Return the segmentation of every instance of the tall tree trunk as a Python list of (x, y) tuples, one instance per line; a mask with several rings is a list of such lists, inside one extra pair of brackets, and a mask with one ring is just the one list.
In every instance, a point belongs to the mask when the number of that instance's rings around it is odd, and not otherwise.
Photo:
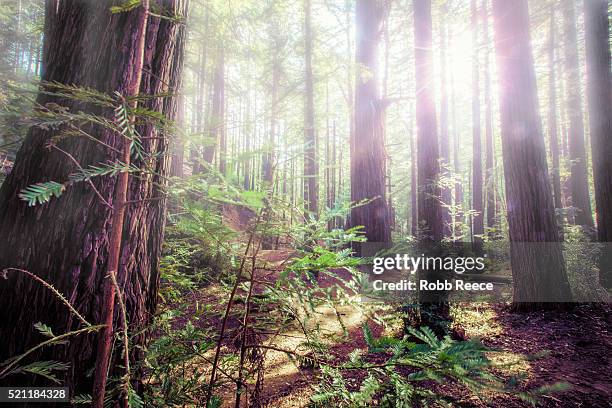
[[(182, 178), (184, 175), (183, 166), (184, 168), (184, 155), (185, 145), (184, 141), (185, 127), (185, 98), (183, 86), (183, 78), (181, 74), (180, 76), (171, 78), (174, 82), (170, 84), (170, 89), (174, 96), (171, 100), (170, 113), (171, 117), (176, 117), (175, 129), (172, 135), (172, 157), (170, 175)], [(174, 54), (174, 58), (173, 65), (179, 72), (183, 71), (186, 34), (186, 25), (182, 23), (178, 30), (176, 41), (176, 50)]]
[[(461, 177), (461, 163), (459, 153), (459, 147), (461, 143), (461, 136), (457, 124), (457, 120), (455, 76), (454, 70), (450, 69), (451, 88), (452, 122), (452, 126), (454, 135), (453, 144), (453, 167), (456, 179), (457, 178)], [(456, 180), (454, 187), (454, 202), (455, 218), (453, 221), (453, 240), (456, 241), (461, 237), (462, 233), (460, 229), (463, 225), (463, 184), (461, 180)], [(453, 38), (453, 36), (449, 34), (449, 38)]]
[(528, 310), (543, 307), (550, 307), (559, 303), (571, 301), (571, 294), (555, 221), (555, 214), (546, 161), (546, 155), (540, 119), (536, 80), (529, 25), (528, 0), (493, 0), (493, 7), (495, 40), (500, 87), (500, 104), (508, 222), (509, 228), (515, 308)]
[(225, 173), (226, 159), (225, 122), (225, 53), (223, 44), (219, 44), (213, 77), (213, 90), (210, 125), (210, 134), (213, 138), (204, 149), (204, 161), (212, 166), (217, 146), (219, 144), (219, 171), (223, 174)]
[(270, 97), (271, 101), (269, 131), (264, 153), (262, 159), (263, 163), (262, 176), (263, 180), (269, 184), (273, 183), (274, 148), (275, 140), (277, 135), (278, 119), (278, 92), (281, 69), (279, 52), (280, 43), (273, 37), (272, 40), (272, 45), (273, 49), (271, 51), (273, 55), (272, 62), (272, 73)]
[(600, 283), (607, 288), (612, 287), (612, 224), (612, 102), (612, 81), (610, 70), (608, 0), (584, 0), (585, 15), (587, 66), (589, 113), (595, 187), (598, 241), (606, 244), (600, 259)]
[(440, 174), (438, 140), (436, 121), (436, 113), (434, 101), (432, 38), (431, 0), (414, 0), (414, 11), (416, 86), (417, 152), (418, 182), (418, 225), (423, 230), (419, 231), (421, 240), (438, 242), (442, 240), (443, 234), (443, 228), (440, 216), (441, 212), (439, 199), (440, 195), (439, 178)]
[(490, 235), (495, 235), (491, 232), (495, 228), (496, 220), (495, 183), (494, 171), (493, 114), (491, 92), (491, 77), (490, 54), (489, 15), (488, 0), (482, 0), (483, 30), (484, 54), (485, 59), (484, 66), (485, 77), (484, 82), (485, 118), (485, 185), (486, 189), (485, 198), (487, 226), (490, 230)]
[[(448, 38), (448, 28), (446, 24), (442, 23), (441, 29), (440, 48), (440, 59), (441, 63), (440, 72), (441, 77), (440, 108), (440, 140), (441, 168), (442, 174), (444, 178), (449, 179), (451, 175), (450, 172), (450, 145), (448, 115), (449, 108), (448, 95), (448, 71), (447, 60)], [(444, 206), (441, 209), (444, 236), (448, 237), (451, 236), (451, 229), (452, 221), (450, 216), (449, 207), (452, 203), (452, 199), (451, 190), (447, 181), (442, 188), (442, 202)], [(442, 20), (446, 19), (448, 11), (445, 3), (443, 10)]]
[(555, 32), (556, 26), (554, 5), (551, 5), (550, 12), (550, 35), (548, 47), (548, 59), (550, 76), (549, 79), (549, 97), (548, 104), (549, 108), (548, 125), (549, 140), (552, 159), (552, 174), (554, 201), (554, 205), (557, 213), (557, 217), (560, 239), (563, 240), (563, 220), (561, 212), (562, 208), (561, 193), (560, 170), (557, 113), (557, 84), (555, 60), (555, 51), (556, 45)]
[[(435, 92), (433, 77), (434, 73), (432, 43), (432, 31), (431, 0), (414, 0), (414, 29), (417, 139), (418, 191), (418, 202), (417, 206), (419, 231), (418, 235), (421, 251), (430, 255), (437, 256), (441, 255), (439, 245), (444, 236), (443, 229), (442, 209), (440, 202), (441, 193), (439, 183), (440, 174), (438, 137), (435, 105), (434, 98)], [(439, 334), (447, 333), (448, 306), (447, 295), (444, 291), (419, 291), (419, 298), (421, 305), (421, 324), (426, 325)], [(426, 270), (421, 278), (432, 282), (443, 278), (441, 271), (433, 270)]]
[(571, 178), (571, 190), (572, 206), (575, 210), (574, 220), (577, 225), (588, 227), (594, 227), (589, 196), (587, 164), (584, 135), (583, 109), (581, 95), (581, 77), (580, 73), (574, 0), (563, 0), (563, 7), (565, 42), (565, 66), (567, 78), (567, 100), (570, 125), (569, 134), (569, 147)]
[(413, 237), (417, 237), (418, 231), (418, 205), (417, 198), (418, 194), (417, 175), (417, 155), (415, 147), (415, 136), (413, 127), (411, 127), (409, 133), (410, 149), (411, 171), (411, 194), (410, 198), (411, 202), (411, 222), (410, 227), (411, 233)]
[(305, 16), (304, 28), (305, 38), (305, 106), (304, 129), (305, 133), (304, 162), (304, 198), (305, 210), (313, 216), (318, 216), (318, 154), (317, 137), (315, 129), (314, 110), (314, 91), (312, 61), (313, 45), (311, 0), (304, 0)]
[(471, 0), (471, 14), (473, 33), (472, 43), (473, 51), (473, 64), (472, 73), (473, 77), (472, 86), (472, 147), (473, 153), (472, 186), (472, 208), (474, 212), (472, 217), (473, 221), (472, 228), (472, 239), (476, 250), (480, 251), (482, 244), (482, 237), (484, 233), (483, 191), (482, 162), (481, 133), (480, 81), (479, 74), (479, 60), (477, 28), (478, 26), (478, 16), (476, 0)]
[[(62, 196), (43, 205), (30, 207), (16, 197), (22, 189), (34, 183), (50, 180), (63, 181), (78, 169), (65, 155), (45, 147), (57, 130), (32, 127), (17, 155), (14, 169), (0, 189), (0, 230), (4, 240), (0, 248), (0, 268), (17, 267), (30, 271), (51, 284), (75, 305), (76, 309), (91, 322), (100, 322), (103, 297), (100, 292), (109, 267), (109, 241), (112, 210), (100, 201), (89, 184), (71, 186)], [(173, 64), (179, 22), (148, 16), (144, 65), (149, 68), (141, 73), (137, 68), (137, 39), (142, 28), (142, 8), (111, 15), (107, 2), (48, 1), (46, 7), (43, 65), (43, 81), (90, 87), (111, 95), (117, 90), (127, 96), (136, 76), (141, 75), (140, 94), (161, 94), (169, 91), (168, 85), (181, 76), (180, 65)], [(166, 203), (162, 190), (169, 171), (169, 143), (151, 123), (139, 128), (144, 149), (156, 158), (151, 164), (156, 173), (148, 177), (130, 177), (128, 201), (147, 201), (126, 207), (123, 229), (118, 274), (124, 294), (130, 328), (133, 363), (142, 362), (144, 345), (148, 335), (145, 329), (155, 311), (159, 278), (158, 262), (163, 235)], [(77, 328), (78, 323), (48, 290), (25, 277), (9, 274), (8, 280), (0, 280), (0, 307), (4, 312), (0, 324), (0, 337), (4, 340), (0, 352), (0, 361), (20, 353), (41, 341), (41, 337), (33, 328), (33, 324), (40, 321), (50, 326), (56, 334)], [(71, 394), (92, 393), (92, 378), (86, 374), (93, 366), (98, 351), (92, 334), (73, 338), (68, 344), (55, 346), (31, 357), (36, 360), (50, 359), (68, 362), (70, 366), (63, 379)], [(85, 167), (119, 159), (118, 155), (87, 139), (69, 138), (57, 144)], [(113, 112), (40, 93), (37, 102), (41, 104), (54, 103), (112, 118)], [(117, 183), (116, 177), (102, 177), (92, 181), (104, 199), (111, 202)], [(120, 148), (124, 139), (109, 130), (95, 127), (87, 130), (109, 146)], [(172, 99), (158, 97), (142, 102), (146, 108), (162, 113), (170, 118)], [(164, 0), (160, 5), (179, 16), (186, 11), (186, 3), (180, 0)], [(118, 359), (112, 358), (109, 376), (124, 375)], [(137, 392), (143, 373), (132, 372)], [(24, 384), (33, 382), (29, 377), (14, 377)], [(144, 166), (140, 160), (133, 160), (134, 166)], [(113, 324), (118, 327), (119, 318), (116, 312)]]
[(385, 189), (386, 164), (382, 115), (384, 108), (379, 94), (378, 83), (378, 51), (387, 2), (383, 0), (358, 0), (356, 4), (356, 23), (357, 27), (356, 50), (356, 63), (360, 68), (356, 76), (355, 102), (353, 134), (353, 138), (350, 142), (351, 158), (351, 201), (356, 202), (371, 200), (366, 204), (352, 208), (350, 225), (355, 226), (364, 226), (367, 239), (371, 242), (391, 242), (391, 231)]

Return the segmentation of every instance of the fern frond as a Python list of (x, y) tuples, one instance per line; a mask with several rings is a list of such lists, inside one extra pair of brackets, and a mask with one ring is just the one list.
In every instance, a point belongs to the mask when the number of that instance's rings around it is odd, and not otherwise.
[(28, 206), (34, 206), (37, 204), (43, 204), (49, 201), (53, 196), (58, 197), (65, 191), (66, 185), (52, 181), (47, 182), (37, 183), (22, 189), (18, 196), (21, 199), (28, 202)]

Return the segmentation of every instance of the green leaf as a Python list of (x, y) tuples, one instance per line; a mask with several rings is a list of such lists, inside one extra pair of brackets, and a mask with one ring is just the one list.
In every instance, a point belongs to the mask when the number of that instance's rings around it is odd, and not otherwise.
[(110, 8), (111, 13), (115, 14), (118, 13), (127, 12), (132, 10), (140, 6), (141, 4), (141, 0), (127, 0), (122, 3), (122, 4), (118, 6), (114, 6)]
[(54, 196), (59, 198), (65, 190), (65, 185), (52, 181), (44, 182), (31, 185), (21, 190), (18, 196), (21, 199), (28, 202), (28, 206), (34, 206), (37, 204), (43, 204), (49, 201)]
[(55, 337), (55, 335), (50, 327), (40, 322), (34, 324), (34, 326), (40, 333), (46, 337), (53, 338)]

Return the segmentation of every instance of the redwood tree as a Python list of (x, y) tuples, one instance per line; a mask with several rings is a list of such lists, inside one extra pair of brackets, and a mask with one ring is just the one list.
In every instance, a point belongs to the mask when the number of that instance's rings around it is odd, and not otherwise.
[(385, 191), (386, 166), (383, 123), (382, 118), (384, 108), (381, 103), (378, 86), (378, 48), (382, 32), (382, 26), (387, 0), (358, 0), (356, 4), (356, 61), (358, 68), (355, 85), (354, 129), (350, 143), (351, 161), (351, 201), (356, 202), (369, 199), (367, 204), (352, 208), (350, 224), (354, 226), (364, 226), (367, 239), (372, 242), (389, 242), (391, 238), (389, 216)]
[(493, 133), (493, 110), (491, 92), (492, 85), (491, 82), (491, 70), (489, 46), (490, 46), (489, 23), (489, 13), (488, 0), (482, 0), (483, 29), (484, 55), (484, 71), (485, 75), (484, 82), (485, 124), (485, 190), (486, 226), (491, 229), (495, 227), (496, 219), (495, 181)]
[(549, 86), (548, 103), (549, 107), (548, 118), (548, 128), (550, 149), (552, 158), (552, 175), (554, 199), (554, 205), (557, 212), (559, 213), (557, 219), (560, 224), (559, 227), (560, 238), (563, 239), (563, 219), (560, 215), (560, 212), (563, 207), (561, 199), (561, 192), (558, 133), (557, 112), (557, 83), (555, 59), (555, 49), (556, 41), (555, 32), (556, 26), (554, 5), (551, 5), (550, 12), (550, 29), (548, 49), (548, 60), (550, 76), (549, 77)]
[(472, 208), (474, 212), (473, 219), (472, 232), (473, 240), (476, 250), (479, 251), (482, 245), (482, 237), (484, 233), (483, 189), (482, 158), (481, 125), (480, 90), (478, 40), (477, 32), (478, 20), (476, 0), (471, 0), (471, 15), (473, 32), (472, 43), (473, 48), (472, 87), (472, 144), (473, 158), (472, 181)]
[[(440, 40), (440, 60), (441, 64), (440, 71), (441, 78), (440, 85), (440, 148), (442, 173), (446, 178), (450, 178), (450, 147), (449, 124), (448, 71), (447, 59), (448, 37), (448, 27), (443, 23), (441, 27)], [(441, 190), (441, 198), (444, 205), (441, 209), (441, 214), (443, 218), (443, 226), (444, 236), (451, 237), (452, 229), (452, 221), (450, 215), (449, 207), (452, 203), (451, 189), (447, 181)], [(442, 19), (446, 19), (448, 14), (447, 3), (442, 8)]]
[(612, 287), (612, 251), (610, 247), (612, 240), (612, 102), (612, 79), (610, 75), (610, 58), (609, 37), (608, 0), (584, 0), (585, 15), (588, 92), (590, 130), (591, 137), (597, 221), (598, 240), (606, 245), (600, 261), (600, 281), (603, 286), (608, 288)]
[[(76, 184), (68, 188), (62, 196), (42, 205), (31, 207), (16, 197), (22, 189), (37, 182), (51, 180), (63, 182), (79, 168), (59, 150), (46, 148), (50, 138), (57, 133), (57, 129), (32, 127), (17, 155), (14, 169), (0, 189), (0, 233), (4, 240), (0, 248), (0, 269), (15, 267), (27, 270), (55, 286), (89, 322), (98, 323), (103, 300), (101, 290), (108, 271), (110, 222), (114, 210), (102, 202), (89, 184)], [(142, 7), (123, 13), (111, 14), (108, 2), (66, 1), (47, 1), (46, 8), (42, 80), (93, 88), (111, 95), (116, 91), (126, 95), (140, 76), (140, 94), (162, 94), (177, 91), (167, 84), (177, 84), (181, 66), (175, 58), (180, 21), (147, 15), (142, 73), (138, 68), (138, 38), (143, 29)], [(158, 261), (163, 236), (166, 201), (162, 190), (169, 171), (169, 142), (159, 134), (156, 126), (146, 124), (139, 128), (144, 148), (155, 159), (149, 163), (156, 173), (146, 177), (130, 177), (127, 200), (137, 202), (126, 207), (117, 277), (123, 289), (132, 339), (132, 363), (142, 360), (142, 349), (147, 337), (146, 327), (155, 311), (159, 278)], [(0, 360), (16, 355), (45, 339), (33, 329), (33, 324), (40, 321), (50, 326), (56, 334), (76, 329), (78, 323), (48, 290), (25, 276), (9, 273), (8, 280), (0, 280), (1, 337)], [(72, 394), (92, 393), (92, 377), (86, 374), (93, 367), (97, 351), (94, 334), (75, 337), (66, 344), (49, 347), (31, 358), (61, 360), (71, 364), (63, 379)], [(59, 147), (70, 154), (84, 167), (118, 160), (120, 156), (113, 150), (85, 138), (68, 138), (57, 143)], [(37, 102), (42, 105), (52, 103), (112, 118), (114, 112), (40, 92)], [(176, 111), (172, 97), (160, 97), (143, 100), (144, 107), (172, 118)], [(123, 145), (124, 138), (105, 128), (92, 127), (87, 130), (105, 144), (116, 149)], [(118, 180), (114, 176), (91, 179), (100, 195), (111, 203)], [(186, 11), (186, 0), (165, 0), (160, 2), (167, 12), (182, 16)], [(114, 358), (109, 369), (111, 377), (123, 374)], [(31, 377), (14, 377), (13, 381), (32, 382)], [(137, 373), (133, 373), (136, 387), (140, 379)], [(135, 159), (133, 165), (142, 166), (141, 160)], [(116, 312), (115, 328), (120, 320)]]
[(316, 216), (318, 213), (318, 169), (317, 138), (315, 129), (314, 112), (314, 92), (312, 62), (313, 47), (312, 20), (311, 0), (305, 0), (304, 6), (305, 10), (305, 20), (304, 24), (305, 40), (305, 111), (304, 124), (305, 128), (304, 167), (304, 200), (307, 211), (311, 214)]
[(418, 217), (421, 241), (427, 241), (440, 242), (443, 237), (443, 228), (441, 214), (439, 177), (440, 173), (438, 139), (434, 98), (435, 94), (433, 76), (432, 33), (431, 0), (414, 0), (414, 13), (416, 88), (417, 148), (418, 184)]
[(569, 117), (569, 152), (571, 176), (570, 181), (572, 206), (575, 210), (574, 219), (576, 224), (588, 227), (593, 227), (593, 220), (589, 195), (587, 165), (584, 136), (583, 106), (581, 97), (580, 73), (574, 0), (562, 0), (563, 8), (565, 43), (565, 67), (567, 78), (567, 113)]
[(511, 258), (515, 307), (522, 309), (532, 309), (570, 300), (571, 294), (565, 271), (565, 266), (555, 221), (555, 214), (546, 161), (546, 155), (538, 108), (536, 81), (529, 25), (528, 0), (493, 0), (495, 40), (499, 78), (502, 144), (504, 165), (508, 222), (511, 245)]

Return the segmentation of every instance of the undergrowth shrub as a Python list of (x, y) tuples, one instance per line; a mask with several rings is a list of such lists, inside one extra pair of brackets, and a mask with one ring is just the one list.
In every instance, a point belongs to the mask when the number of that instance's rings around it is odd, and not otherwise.
[[(341, 365), (321, 367), (321, 381), (311, 399), (311, 407), (344, 407), (349, 408), (378, 407), (449, 406), (455, 406), (452, 397), (438, 392), (431, 386), (432, 382), (440, 384), (451, 382), (459, 383), (467, 387), (479, 397), (486, 401), (485, 392), (510, 393), (534, 405), (540, 395), (548, 394), (566, 389), (567, 385), (560, 383), (542, 387), (528, 392), (518, 391), (514, 386), (517, 382), (516, 378), (504, 379), (491, 371), (492, 364), (485, 354), (493, 351), (475, 340), (457, 341), (449, 337), (439, 338), (427, 327), (408, 329), (410, 335), (400, 339), (386, 336), (375, 338), (367, 325), (362, 329), (368, 348), (367, 352), (356, 350), (349, 355), (349, 361)], [(349, 385), (348, 372), (361, 371), (362, 380)]]

